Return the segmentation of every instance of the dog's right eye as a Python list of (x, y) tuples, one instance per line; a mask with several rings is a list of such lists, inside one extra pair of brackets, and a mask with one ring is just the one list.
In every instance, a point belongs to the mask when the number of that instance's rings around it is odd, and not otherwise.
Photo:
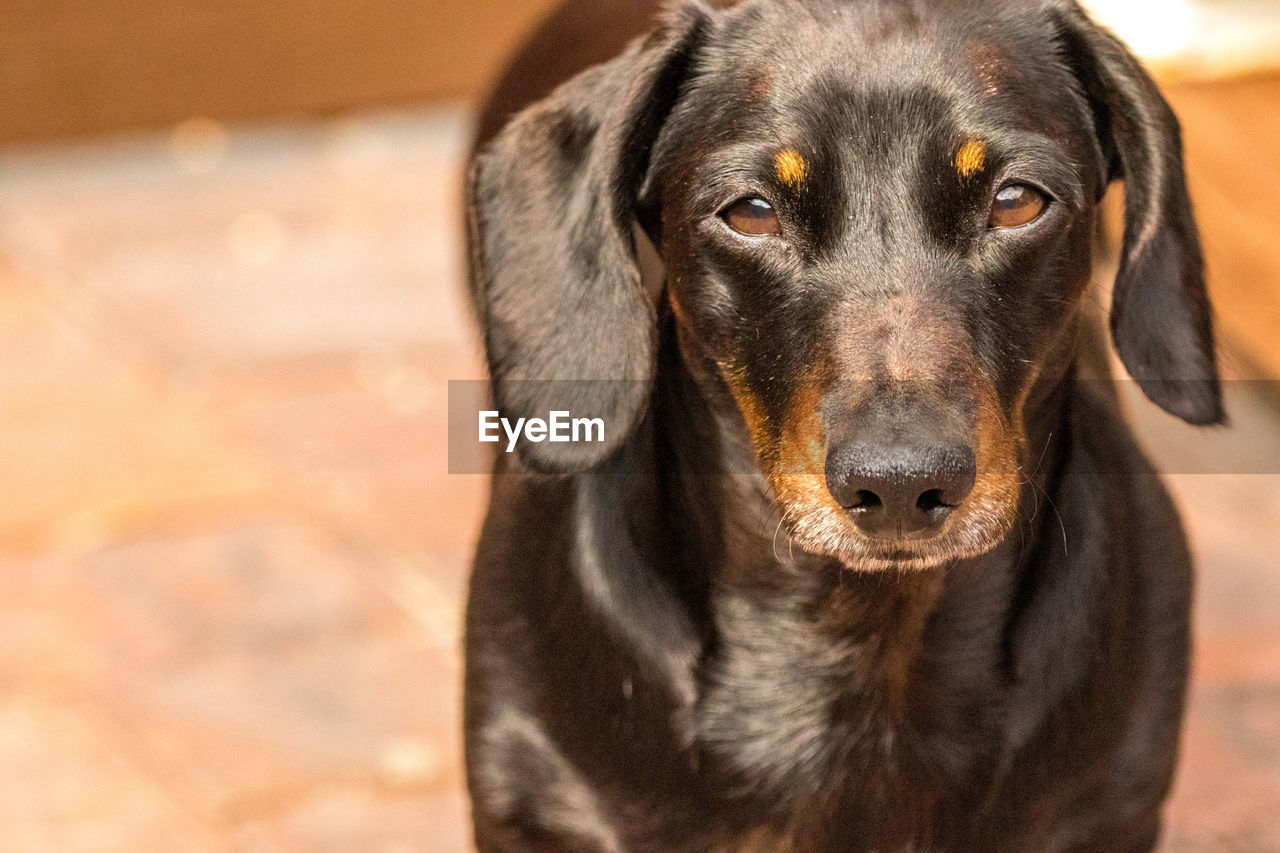
[(781, 226), (775, 210), (768, 202), (760, 198), (753, 197), (739, 200), (725, 209), (721, 215), (725, 221), (734, 231), (747, 236), (776, 236), (781, 234)]
[(991, 207), (989, 222), (990, 228), (1008, 229), (1021, 227), (1035, 222), (1044, 212), (1049, 203), (1040, 191), (1030, 186), (1022, 184), (1010, 184), (1002, 189), (996, 196)]

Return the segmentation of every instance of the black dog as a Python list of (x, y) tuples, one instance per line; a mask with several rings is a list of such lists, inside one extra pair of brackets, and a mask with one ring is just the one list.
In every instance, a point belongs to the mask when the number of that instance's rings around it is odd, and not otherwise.
[[(639, 30), (653, 3), (574, 0), (555, 17), (513, 67), (490, 108), (470, 184), (475, 299), (484, 331), (496, 406), (512, 420), (560, 409), (606, 422), (604, 443), (522, 442), (516, 464), (502, 454), (473, 575), (467, 635), (466, 747), (477, 844), (482, 851), (1135, 851), (1153, 848), (1176, 757), (1188, 660), (1189, 559), (1175, 510), (1105, 392), (1078, 379), (1076, 364), (1097, 203), (1112, 180), (1126, 183), (1125, 237), (1111, 316), (1114, 343), (1129, 371), (1158, 405), (1196, 425), (1222, 420), (1211, 324), (1174, 115), (1131, 53), (1066, 0), (748, 0), (722, 9), (688, 2), (663, 14), (655, 32), (551, 92), (543, 67), (565, 78)], [(637, 234), (650, 237), (666, 269), (665, 287), (645, 288), (637, 263)]]

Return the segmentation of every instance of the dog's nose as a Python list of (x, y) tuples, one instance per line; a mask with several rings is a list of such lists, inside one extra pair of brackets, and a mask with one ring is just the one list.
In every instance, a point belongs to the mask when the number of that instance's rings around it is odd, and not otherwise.
[(976, 479), (976, 464), (973, 450), (961, 444), (919, 445), (861, 443), (855, 442), (830, 452), (826, 461), (825, 476), (830, 493), (867, 536), (887, 538), (929, 535), (939, 529), (947, 517), (971, 492)]

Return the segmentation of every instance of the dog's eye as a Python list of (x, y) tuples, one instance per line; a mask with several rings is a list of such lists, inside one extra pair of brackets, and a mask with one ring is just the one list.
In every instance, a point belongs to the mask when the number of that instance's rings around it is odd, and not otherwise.
[(775, 236), (781, 234), (780, 222), (774, 209), (766, 200), (752, 197), (739, 200), (726, 209), (722, 215), (724, 219), (731, 228), (741, 234), (751, 236)]
[(1011, 184), (998, 192), (992, 205), (989, 218), (989, 226), (993, 228), (1015, 228), (1030, 224), (1038, 219), (1047, 207), (1047, 200), (1043, 194), (1034, 188), (1023, 184)]

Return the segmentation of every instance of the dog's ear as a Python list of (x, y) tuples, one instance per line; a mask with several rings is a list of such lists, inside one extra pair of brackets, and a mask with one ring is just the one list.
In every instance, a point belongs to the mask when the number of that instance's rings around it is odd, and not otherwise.
[(1124, 238), (1113, 298), (1111, 324), (1114, 344), (1127, 370), (1153, 402), (1184, 420), (1200, 426), (1224, 421), (1210, 307), (1203, 278), (1203, 259), (1184, 174), (1180, 129), (1176, 117), (1153, 81), (1130, 51), (1112, 34), (1096, 26), (1073, 0), (1053, 5), (1065, 52), (1089, 99), (1107, 174), (1104, 183), (1122, 178), (1125, 195)]
[(657, 318), (655, 301), (642, 285), (633, 238), (637, 199), (648, 168), (651, 148), (678, 97), (708, 23), (708, 10), (695, 2), (678, 9), (658, 32), (635, 42), (615, 60), (587, 70), (517, 116), (475, 159), (468, 188), (473, 262), (473, 294), (483, 330), (495, 404), (505, 418), (546, 418), (551, 411), (567, 411), (570, 417), (604, 420), (603, 443), (518, 443), (521, 460), (535, 470), (557, 474), (583, 470), (611, 454), (645, 414), (656, 363)]

